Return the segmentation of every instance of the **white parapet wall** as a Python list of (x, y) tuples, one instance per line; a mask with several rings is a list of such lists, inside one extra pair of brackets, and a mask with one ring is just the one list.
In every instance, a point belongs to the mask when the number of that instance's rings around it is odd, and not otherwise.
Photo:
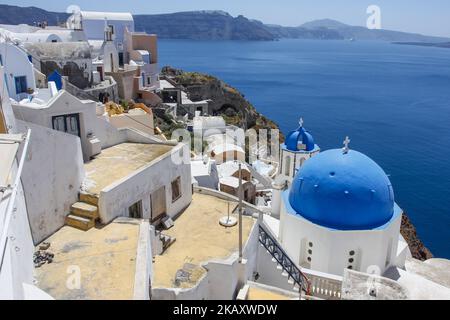
[(232, 254), (229, 258), (222, 260), (212, 260), (205, 262), (203, 266), (207, 271), (205, 274), (194, 287), (186, 289), (176, 288), (152, 288), (152, 300), (228, 300), (235, 299), (239, 290), (248, 280), (252, 278), (256, 268), (257, 258), (258, 236), (259, 223), (255, 222), (243, 250), (243, 262), (239, 264), (239, 257), (237, 252)]
[(152, 257), (151, 238), (151, 234), (150, 223), (146, 220), (142, 220), (139, 226), (139, 237), (137, 246), (136, 263), (135, 277), (134, 290), (134, 300), (150, 300), (150, 281), (152, 273)]
[(30, 127), (32, 133), (29, 148), (22, 174), (22, 180), (32, 235), (35, 244), (39, 243), (64, 225), (65, 217), (70, 211), (70, 206), (78, 200), (78, 193), (85, 174), (83, 163), (83, 154), (79, 137), (23, 121), (17, 121), (18, 125), (23, 131)]

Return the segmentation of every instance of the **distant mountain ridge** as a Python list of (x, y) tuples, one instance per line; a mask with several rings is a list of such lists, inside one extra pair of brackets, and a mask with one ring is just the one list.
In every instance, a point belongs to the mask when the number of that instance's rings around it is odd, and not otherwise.
[[(326, 19), (311, 21), (296, 27), (289, 27), (278, 25), (265, 24), (261, 21), (249, 19), (241, 15), (234, 17), (225, 11), (215, 10), (204, 10), (200, 11), (192, 11), (163, 14), (138, 14), (134, 15), (136, 30), (158, 34), (159, 38), (209, 40), (274, 40), (284, 38), (342, 40), (346, 39), (363, 40), (380, 40), (396, 42), (425, 42), (430, 43), (449, 42), (450, 38), (437, 37), (389, 30), (372, 30), (359, 26), (351, 26), (332, 19)], [(46, 20), (51, 26), (66, 20), (70, 16), (66, 13), (51, 12), (35, 7), (22, 7), (0, 4), (0, 24), (28, 24), (32, 25), (37, 22)]]
[(26, 24), (33, 25), (38, 22), (47, 21), (51, 25), (56, 25), (62, 22), (65, 22), (70, 15), (66, 13), (60, 13), (47, 11), (36, 7), (22, 7), (0, 4), (0, 24)]
[(189, 12), (181, 12), (168, 14), (146, 15), (134, 15), (135, 27), (138, 30), (157, 34), (161, 38), (183, 39), (206, 40), (275, 40), (274, 35), (267, 29), (242, 16), (233, 17), (227, 13), (222, 11), (193, 11)]

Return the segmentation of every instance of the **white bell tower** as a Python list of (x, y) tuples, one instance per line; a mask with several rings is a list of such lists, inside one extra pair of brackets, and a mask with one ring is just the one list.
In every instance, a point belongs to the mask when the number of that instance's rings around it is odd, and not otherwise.
[(271, 212), (274, 217), (279, 217), (281, 198), (281, 192), (290, 186), (295, 175), (305, 162), (307, 160), (320, 152), (319, 146), (315, 144), (312, 136), (303, 126), (304, 122), (302, 117), (299, 120), (299, 127), (295, 130), (290, 132), (287, 136), (285, 142), (280, 147), (280, 159), (278, 169), (278, 174), (275, 180), (272, 184), (273, 189), (272, 204), (272, 208)]

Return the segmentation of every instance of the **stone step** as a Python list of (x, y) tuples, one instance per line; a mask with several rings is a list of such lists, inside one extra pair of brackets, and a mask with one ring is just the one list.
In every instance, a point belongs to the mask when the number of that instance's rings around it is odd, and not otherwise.
[(96, 220), (98, 217), (98, 209), (97, 207), (84, 202), (77, 202), (72, 205), (70, 210), (71, 214), (87, 218)]
[(93, 227), (94, 227), (95, 223), (94, 219), (90, 219), (83, 217), (71, 214), (70, 213), (67, 217), (66, 215), (65, 221), (66, 225), (82, 230), (86, 231)]
[(79, 196), (79, 200), (82, 202), (84, 202), (91, 205), (96, 206), (98, 207), (98, 203), (99, 199), (97, 195), (92, 194), (84, 192), (80, 192)]

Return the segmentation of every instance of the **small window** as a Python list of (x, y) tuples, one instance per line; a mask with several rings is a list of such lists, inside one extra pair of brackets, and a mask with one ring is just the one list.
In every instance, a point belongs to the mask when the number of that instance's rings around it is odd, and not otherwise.
[(0, 56), (0, 66), (3, 66), (3, 61), (1, 53)]
[(302, 167), (303, 166), (306, 159), (305, 158), (301, 158), (300, 161), (300, 167)]
[(150, 85), (151, 83), (151, 79), (149, 76), (147, 79), (147, 84)]
[(142, 218), (142, 201), (139, 201), (133, 204), (133, 205), (129, 207), (129, 217), (132, 218)]
[(172, 202), (174, 202), (181, 197), (181, 181), (180, 177), (177, 177), (174, 181), (173, 180), (171, 184), (172, 190)]
[(109, 27), (112, 35), (113, 33), (114, 35), (114, 26), (113, 25), (109, 25)]
[(26, 76), (17, 76), (19, 77), (15, 77), (16, 93), (17, 94), (23, 93), (27, 92), (27, 81)]

